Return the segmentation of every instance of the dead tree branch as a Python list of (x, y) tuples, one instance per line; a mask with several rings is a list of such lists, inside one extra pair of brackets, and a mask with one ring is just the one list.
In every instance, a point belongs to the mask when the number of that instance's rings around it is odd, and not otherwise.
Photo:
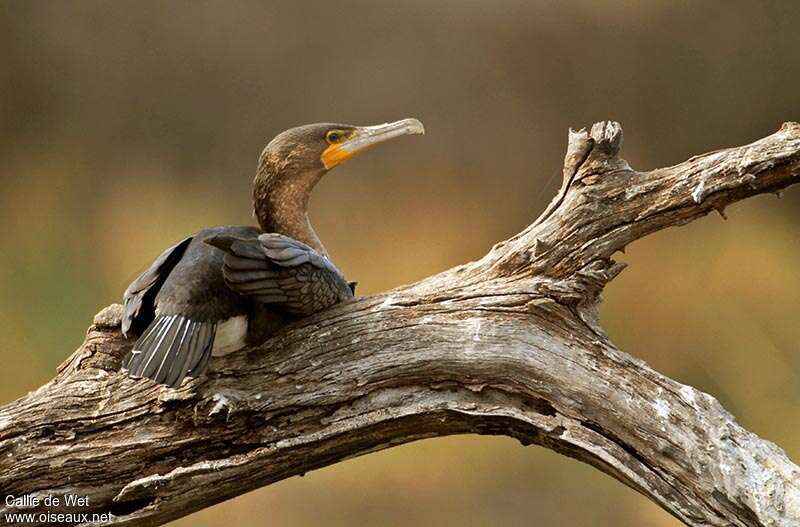
[[(776, 133), (749, 145), (700, 155), (681, 164), (648, 172), (636, 172), (618, 155), (623, 133), (618, 123), (604, 122), (570, 134), (561, 191), (540, 218), (521, 233), (495, 246), (484, 258), (382, 295), (358, 299), (297, 323), (260, 347), (217, 360), (207, 376), (171, 389), (128, 378), (116, 371), (129, 345), (119, 334), (119, 305), (98, 314), (84, 343), (47, 385), (0, 409), (0, 495), (88, 495), (90, 505), (78, 512), (113, 512), (115, 525), (158, 525), (270, 483), (345, 459), (423, 438), (464, 433), (501, 434), (546, 447), (590, 464), (634, 488), (691, 526), (800, 526), (800, 470), (781, 449), (740, 427), (713, 397), (665, 377), (613, 346), (597, 323), (596, 310), (602, 288), (624, 268), (611, 255), (649, 233), (690, 221), (752, 195), (777, 191), (800, 181), (800, 123), (787, 123)], [(0, 514), (17, 510), (3, 502)]]

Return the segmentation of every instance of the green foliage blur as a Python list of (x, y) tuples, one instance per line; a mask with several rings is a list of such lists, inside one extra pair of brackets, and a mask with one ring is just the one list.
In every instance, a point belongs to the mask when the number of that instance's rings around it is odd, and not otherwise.
[[(272, 136), (290, 126), (319, 120), (371, 124), (412, 116), (423, 119), (428, 135), (400, 140), (376, 149), (327, 175), (312, 199), (313, 222), (338, 265), (366, 295), (415, 280), (481, 255), (494, 243), (519, 231), (537, 216), (557, 189), (567, 130), (607, 118), (622, 121), (626, 135), (623, 155), (639, 170), (665, 166), (709, 150), (746, 143), (777, 130), (783, 121), (800, 119), (800, 42), (797, 38), (800, 10), (794, 2), (577, 2), (445, 0), (310, 2), (5, 1), (0, 4), (0, 211), (3, 247), (0, 259), (0, 403), (8, 402), (43, 384), (80, 343), (95, 311), (119, 299), (127, 283), (167, 246), (196, 229), (210, 225), (251, 223), (250, 186), (259, 152)], [(663, 373), (715, 395), (749, 428), (800, 458), (800, 231), (800, 191), (791, 188), (782, 199), (759, 197), (728, 209), (729, 222), (715, 216), (641, 240), (619, 257), (631, 266), (609, 286), (601, 314), (613, 340)], [(268, 487), (175, 522), (182, 526), (516, 525), (675, 526), (678, 522), (639, 495), (589, 467), (542, 449), (499, 438), (460, 437), (425, 441), (352, 460)]]

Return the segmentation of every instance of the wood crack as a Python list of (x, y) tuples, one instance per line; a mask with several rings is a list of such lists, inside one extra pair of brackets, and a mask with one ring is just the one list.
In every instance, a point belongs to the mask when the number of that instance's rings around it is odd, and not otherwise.
[(55, 380), (0, 409), (0, 488), (10, 494), (71, 492), (89, 496), (94, 511), (115, 513), (114, 525), (155, 526), (270, 483), (349, 458), (423, 438), (462, 433), (505, 434), (525, 444), (538, 444), (595, 466), (643, 494), (690, 526), (800, 526), (800, 470), (780, 449), (742, 428), (711, 396), (667, 378), (614, 346), (597, 323), (595, 311), (603, 289), (623, 268), (611, 255), (646, 234), (687, 222), (755, 194), (781, 190), (800, 181), (800, 124), (786, 124), (779, 132), (748, 145), (690, 159), (684, 163), (645, 173), (635, 172), (619, 155), (623, 132), (617, 123), (603, 122), (569, 136), (562, 188), (543, 214), (522, 232), (494, 246), (484, 258), (375, 297), (356, 299), (293, 324), (260, 346), (216, 360), (207, 375), (171, 390), (115, 372), (130, 343), (119, 334), (119, 306), (99, 312), (81, 347), (60, 366)]

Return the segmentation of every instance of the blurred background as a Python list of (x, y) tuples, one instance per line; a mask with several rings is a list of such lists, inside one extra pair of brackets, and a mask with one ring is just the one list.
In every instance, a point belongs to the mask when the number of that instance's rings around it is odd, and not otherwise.
[[(285, 2), (4, 1), (0, 3), (0, 201), (3, 249), (0, 259), (1, 405), (39, 387), (80, 343), (95, 312), (120, 298), (125, 286), (167, 246), (203, 226), (252, 223), (250, 187), (259, 152), (275, 134), (293, 125), (321, 121), (372, 124), (414, 115), (424, 121), (428, 135), (391, 142), (329, 174), (316, 191), (311, 205), (314, 224), (339, 267), (368, 295), (409, 282), (482, 255), (495, 242), (516, 233), (536, 217), (556, 191), (569, 127), (578, 128), (609, 117), (625, 125), (624, 158), (641, 170), (678, 163), (691, 155), (755, 140), (800, 117), (799, 3), (578, 1), (574, 2), (448, 0)], [(782, 200), (761, 196), (728, 209), (728, 223), (715, 215), (637, 242), (622, 257), (631, 266), (608, 287), (601, 319), (618, 345), (667, 375), (713, 394), (748, 428), (784, 447), (792, 458), (800, 461), (800, 230), (800, 189), (789, 189)], [(175, 522), (178, 526), (455, 525), (676, 526), (678, 522), (639, 495), (593, 469), (543, 449), (500, 438), (466, 436), (425, 441), (352, 460), (265, 488)]]

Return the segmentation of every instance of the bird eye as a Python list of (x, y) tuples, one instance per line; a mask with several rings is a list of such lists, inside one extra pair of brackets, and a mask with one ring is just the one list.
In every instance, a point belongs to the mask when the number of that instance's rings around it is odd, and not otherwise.
[(327, 142), (332, 144), (340, 142), (343, 138), (341, 132), (337, 131), (331, 131), (326, 134), (326, 138)]

